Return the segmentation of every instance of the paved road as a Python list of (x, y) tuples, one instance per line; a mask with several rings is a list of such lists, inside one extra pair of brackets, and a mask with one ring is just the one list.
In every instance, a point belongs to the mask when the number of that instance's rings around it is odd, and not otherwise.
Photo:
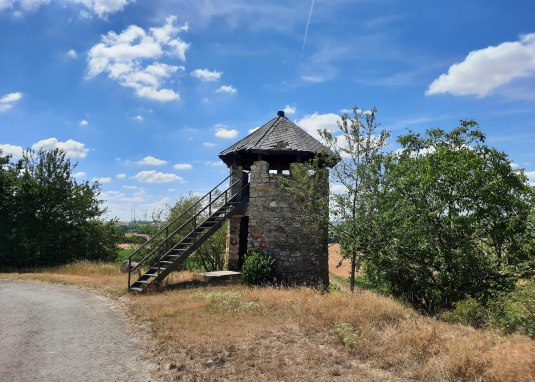
[(123, 321), (111, 308), (107, 299), (85, 291), (43, 283), (34, 283), (0, 280), (0, 381), (12, 382), (41, 381), (144, 381), (155, 380), (149, 376), (149, 364), (141, 360), (136, 341), (129, 336)]

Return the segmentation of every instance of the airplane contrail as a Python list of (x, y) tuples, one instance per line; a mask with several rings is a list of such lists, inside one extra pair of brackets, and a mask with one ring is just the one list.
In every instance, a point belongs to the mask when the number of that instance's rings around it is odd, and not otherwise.
[(311, 2), (311, 6), (310, 7), (304, 35), (301, 56), (302, 58), (306, 44), (308, 33), (309, 25), (311, 18), (315, 1), (316, 0), (312, 0)]

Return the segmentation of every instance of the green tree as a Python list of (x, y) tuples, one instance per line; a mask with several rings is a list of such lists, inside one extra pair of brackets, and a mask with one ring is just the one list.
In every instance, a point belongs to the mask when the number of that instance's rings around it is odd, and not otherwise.
[(385, 163), (384, 182), (378, 193), (378, 213), (371, 248), (374, 255), (365, 263), (368, 276), (375, 285), (385, 287), (394, 295), (410, 301), (416, 307), (432, 313), (444, 308), (452, 308), (455, 302), (463, 300), (470, 296), (484, 303), (500, 292), (511, 290), (518, 275), (518, 270), (530, 258), (525, 246), (528, 217), (534, 206), (533, 192), (523, 172), (513, 170), (506, 154), (486, 145), (485, 136), (474, 121), (461, 121), (460, 126), (449, 132), (438, 129), (428, 130), (425, 136), (413, 133), (397, 138), (402, 147), (401, 152), (389, 155)]
[[(211, 235), (194, 253), (188, 260), (186, 266), (193, 270), (212, 271), (223, 270), (225, 261), (224, 255), (226, 248), (226, 231), (227, 225), (225, 224)], [(177, 221), (172, 224), (172, 229), (178, 231), (175, 242), (180, 241), (185, 235), (193, 230), (195, 226), (194, 223), (199, 224), (209, 216), (209, 211), (205, 208), (205, 204), (200, 203), (194, 207), (195, 203), (199, 202), (199, 197), (189, 193), (189, 195), (180, 197), (175, 204), (169, 211), (168, 222)], [(196, 219), (192, 219), (196, 212), (200, 212)], [(216, 190), (214, 198), (220, 194)]]
[(113, 260), (117, 252), (116, 244), (119, 234), (118, 227), (113, 223), (103, 223), (99, 219), (105, 212), (98, 198), (101, 189), (97, 182), (91, 186), (88, 182), (78, 183), (72, 174), (75, 167), (60, 149), (50, 151), (40, 150), (39, 152), (27, 151), (16, 164), (3, 164), (1, 180), (11, 186), (2, 188), (2, 197), (7, 201), (2, 208), (8, 210), (7, 216), (2, 216), (2, 222), (8, 249), (0, 253), (2, 263), (9, 266), (26, 267), (60, 264), (79, 259), (100, 260)]
[[(337, 222), (330, 225), (332, 234), (340, 244), (342, 256), (351, 262), (350, 284), (353, 291), (355, 284), (355, 275), (364, 260), (369, 255), (368, 244), (373, 228), (376, 212), (376, 195), (381, 182), (382, 151), (387, 144), (390, 133), (385, 130), (381, 130), (376, 122), (376, 108), (367, 111), (354, 107), (352, 118), (347, 114), (342, 115), (336, 131), (320, 130), (319, 133), (332, 153), (332, 157), (318, 157), (310, 162), (294, 166), (291, 177), (283, 182), (283, 186), (300, 199), (303, 215), (316, 224), (328, 224), (329, 220)], [(329, 180), (337, 186), (336, 192), (331, 192), (330, 196), (322, 194), (320, 185), (325, 165), (332, 166)]]

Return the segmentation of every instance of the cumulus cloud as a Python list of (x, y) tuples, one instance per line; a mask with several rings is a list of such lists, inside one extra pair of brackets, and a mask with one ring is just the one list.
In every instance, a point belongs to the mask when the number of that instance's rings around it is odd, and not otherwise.
[(216, 125), (215, 126), (215, 136), (220, 138), (229, 139), (235, 138), (239, 132), (235, 129), (229, 129), (225, 128), (228, 126), (222, 124), (218, 124)]
[(21, 146), (17, 146), (8, 144), (0, 144), (0, 151), (1, 149), (3, 155), (10, 155), (14, 158), (17, 159), (22, 158), (24, 150)]
[(187, 163), (178, 163), (174, 165), (173, 168), (179, 170), (185, 170), (192, 169), (192, 165)]
[(250, 134), (259, 129), (261, 126), (257, 126), (259, 127), (255, 127), (248, 130), (249, 135)]
[(121, 174), (117, 174), (116, 177), (118, 179), (125, 179), (127, 176), (127, 174), (123, 173), (119, 173)]
[[(77, 4), (83, 6), (84, 10), (82, 14), (90, 18), (92, 13), (102, 18), (104, 18), (108, 15), (122, 10), (130, 3), (135, 0), (64, 0), (65, 3)], [(0, 0), (0, 12), (4, 10), (11, 9), (19, 12), (22, 11), (34, 11), (42, 6), (50, 3), (50, 0)]]
[[(21, 100), (23, 96), (24, 95), (20, 92), (12, 92), (14, 93), (9, 93), (4, 96), (0, 98), (0, 112), (5, 112), (13, 108), (14, 104)], [(1, 0), (0, 0), (0, 4), (1, 4)]]
[(76, 59), (78, 56), (77, 52), (73, 49), (71, 49), (67, 51), (67, 55), (69, 58)]
[(148, 171), (142, 171), (136, 174), (133, 178), (141, 182), (150, 183), (162, 183), (175, 182), (175, 181), (179, 182), (183, 182), (183, 178), (175, 174), (158, 172), (155, 170), (150, 170)]
[(212, 71), (211, 71), (207, 69), (195, 69), (191, 74), (192, 76), (197, 78), (205, 82), (212, 82), (217, 81), (221, 78), (222, 72)]
[(224, 162), (220, 161), (209, 161), (205, 162), (206, 165), (212, 167), (221, 167), (226, 166)]
[(238, 91), (231, 85), (222, 85), (215, 91), (218, 93), (226, 93), (232, 95), (236, 93)]
[(121, 86), (133, 89), (138, 97), (164, 102), (176, 100), (180, 98), (179, 92), (169, 88), (170, 80), (176, 73), (184, 70), (183, 66), (172, 65), (160, 61), (156, 61), (164, 58), (185, 60), (185, 54), (189, 44), (180, 39), (178, 33), (189, 30), (186, 24), (181, 26), (176, 24), (177, 20), (175, 16), (170, 16), (162, 27), (156, 28), (151, 28), (147, 31), (135, 25), (131, 25), (122, 32), (118, 34), (112, 31), (101, 37), (101, 42), (93, 46), (88, 53), (87, 77), (92, 78), (102, 73), (107, 74), (108, 78), (118, 82)]
[(204, 142), (202, 143), (203, 147), (211, 148), (216, 146), (216, 144), (211, 142)]
[(516, 79), (530, 77), (535, 77), (535, 33), (520, 36), (519, 41), (505, 42), (501, 44), (470, 52), (462, 62), (453, 64), (446, 74), (441, 75), (431, 83), (425, 95), (448, 93), (455, 95), (475, 95), (479, 97), (484, 97), (492, 93), (495, 89)]
[(88, 126), (89, 122), (86, 120), (81, 120), (79, 123), (80, 126), (83, 127)]
[(60, 149), (64, 151), (66, 155), (72, 158), (85, 158), (90, 150), (86, 148), (84, 144), (80, 142), (70, 139), (64, 142), (59, 141), (55, 138), (49, 138), (39, 141), (32, 145), (32, 149), (36, 150), (43, 149), (47, 150)]
[(92, 177), (92, 182), (97, 182), (101, 184), (107, 183), (111, 183), (112, 182), (112, 178), (110, 177), (94, 177), (93, 179)]
[(139, 122), (143, 122), (144, 119), (143, 116), (139, 115), (137, 115), (132, 119), (135, 121)]
[(325, 129), (329, 131), (334, 131), (338, 128), (337, 122), (340, 118), (339, 116), (333, 113), (329, 113), (323, 114), (313, 113), (305, 116), (295, 123), (302, 128), (308, 133), (317, 139), (320, 139), (318, 132), (319, 129)]
[(80, 172), (76, 172), (74, 175), (74, 177), (78, 178), (82, 178), (86, 176), (86, 172), (82, 171), (78, 171)]
[(163, 165), (167, 163), (167, 161), (155, 158), (156, 157), (150, 156), (146, 156), (141, 160), (137, 162), (137, 164), (142, 165), (146, 165), (159, 166)]
[(71, 2), (82, 4), (86, 8), (95, 14), (102, 18), (106, 17), (108, 14), (113, 13), (120, 11), (126, 7), (130, 3), (134, 0), (68, 0)]
[(37, 9), (41, 6), (49, 3), (51, 0), (0, 0), (0, 12), (7, 9), (13, 9), (27, 11), (33, 11)]
[(290, 115), (295, 114), (296, 112), (296, 106), (286, 105), (283, 110), (285, 114)]

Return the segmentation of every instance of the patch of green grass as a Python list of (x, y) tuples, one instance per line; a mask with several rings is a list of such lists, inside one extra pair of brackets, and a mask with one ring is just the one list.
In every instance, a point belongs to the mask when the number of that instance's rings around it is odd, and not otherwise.
[(122, 248), (120, 249), (119, 249), (117, 254), (117, 258), (116, 262), (118, 263), (122, 263), (125, 259), (126, 261), (130, 255), (135, 251), (135, 249), (127, 248), (128, 249)]

